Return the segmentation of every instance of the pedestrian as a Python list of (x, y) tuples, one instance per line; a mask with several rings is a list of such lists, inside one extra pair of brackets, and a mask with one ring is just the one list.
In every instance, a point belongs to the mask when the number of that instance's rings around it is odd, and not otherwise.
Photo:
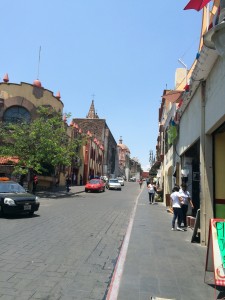
[(152, 180), (151, 180), (147, 187), (149, 196), (149, 204), (153, 204), (154, 202), (155, 191), (156, 187)]
[(67, 176), (66, 179), (66, 191), (69, 192), (70, 190), (71, 180), (69, 176)]
[(187, 190), (187, 186), (186, 183), (182, 183), (179, 192), (179, 197), (181, 202), (183, 203), (181, 207), (182, 211), (182, 222), (184, 226), (185, 230), (187, 227), (187, 215), (189, 204), (189, 202), (193, 210), (194, 206), (191, 199), (190, 194)]
[(75, 186), (76, 184), (76, 175), (77, 174), (73, 173), (72, 178), (72, 182)]
[(142, 186), (143, 180), (141, 178), (139, 181), (140, 189)]
[(182, 211), (181, 207), (182, 203), (182, 200), (180, 200), (179, 186), (175, 186), (172, 191), (172, 192), (170, 196), (171, 205), (173, 210), (172, 229), (170, 230), (174, 231), (175, 229), (175, 223), (177, 219), (177, 230), (179, 231), (183, 231), (185, 230), (181, 228), (182, 215)]
[(20, 177), (19, 183), (22, 187), (24, 185), (24, 181), (26, 177), (23, 173)]
[(81, 173), (80, 175), (80, 186), (84, 185), (83, 184), (83, 179)]
[(32, 191), (34, 195), (36, 192), (36, 190), (38, 182), (38, 178), (37, 174), (34, 174), (33, 179), (33, 190)]

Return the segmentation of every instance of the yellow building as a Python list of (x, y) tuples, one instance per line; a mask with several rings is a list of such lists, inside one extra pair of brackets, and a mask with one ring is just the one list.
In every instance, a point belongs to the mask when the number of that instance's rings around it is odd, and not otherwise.
[[(3, 79), (3, 82), (0, 83), (0, 122), (13, 121), (19, 122), (25, 120), (27, 121), (35, 119), (37, 115), (36, 111), (39, 106), (43, 106), (52, 108), (59, 112), (63, 112), (63, 104), (60, 99), (60, 95), (59, 91), (55, 96), (50, 90), (44, 88), (39, 80), (35, 80), (32, 84), (21, 82), (20, 84), (10, 83), (9, 81), (8, 74), (6, 74)], [(8, 175), (11, 177), (12, 169), (14, 161), (10, 160), (9, 162), (5, 161), (1, 163), (0, 168), (0, 173)], [(39, 176), (39, 186), (48, 187), (52, 186), (55, 182), (55, 177)]]

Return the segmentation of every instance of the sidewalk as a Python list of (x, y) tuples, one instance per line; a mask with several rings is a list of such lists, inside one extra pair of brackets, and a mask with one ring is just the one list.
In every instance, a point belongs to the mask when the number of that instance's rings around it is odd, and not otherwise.
[(171, 231), (172, 214), (167, 212), (165, 205), (161, 203), (153, 205), (148, 205), (148, 196), (145, 189), (143, 188), (138, 201), (129, 243), (117, 300), (140, 300), (161, 299), (192, 300), (204, 300), (223, 299), (224, 293), (215, 290), (214, 287), (204, 283), (206, 254), (207, 248), (196, 243), (191, 243), (192, 229), (188, 228), (186, 232), (175, 231)]
[(83, 185), (81, 186), (71, 186), (69, 192), (66, 192), (66, 187), (55, 187), (50, 190), (38, 191), (37, 190), (36, 195), (40, 197), (41, 198), (57, 198), (74, 196), (75, 195), (81, 193), (85, 191), (85, 186)]

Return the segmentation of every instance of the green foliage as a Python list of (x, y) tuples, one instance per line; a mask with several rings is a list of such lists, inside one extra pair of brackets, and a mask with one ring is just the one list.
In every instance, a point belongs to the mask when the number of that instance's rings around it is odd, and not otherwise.
[(49, 108), (41, 107), (37, 111), (37, 118), (28, 123), (3, 123), (0, 129), (0, 139), (1, 143), (0, 152), (0, 156), (11, 156), (19, 158), (19, 163), (15, 168), (15, 173), (19, 174), (23, 174), (27, 173), (29, 169), (32, 169), (38, 173), (46, 172), (45, 165), (50, 165), (54, 167), (61, 165), (68, 166), (71, 164), (72, 159), (75, 159), (79, 157), (79, 150), (82, 143), (82, 139), (70, 139), (67, 134), (67, 125), (63, 123), (61, 113)]
[(158, 168), (154, 167), (152, 167), (149, 172), (149, 175), (152, 176), (156, 176), (158, 171)]

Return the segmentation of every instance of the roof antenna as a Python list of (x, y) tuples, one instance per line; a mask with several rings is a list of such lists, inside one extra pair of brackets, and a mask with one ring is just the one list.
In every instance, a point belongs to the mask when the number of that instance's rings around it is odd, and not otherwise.
[(40, 61), (41, 47), (40, 45), (39, 52), (39, 57), (38, 62), (38, 66), (37, 79), (39, 79), (39, 73)]

